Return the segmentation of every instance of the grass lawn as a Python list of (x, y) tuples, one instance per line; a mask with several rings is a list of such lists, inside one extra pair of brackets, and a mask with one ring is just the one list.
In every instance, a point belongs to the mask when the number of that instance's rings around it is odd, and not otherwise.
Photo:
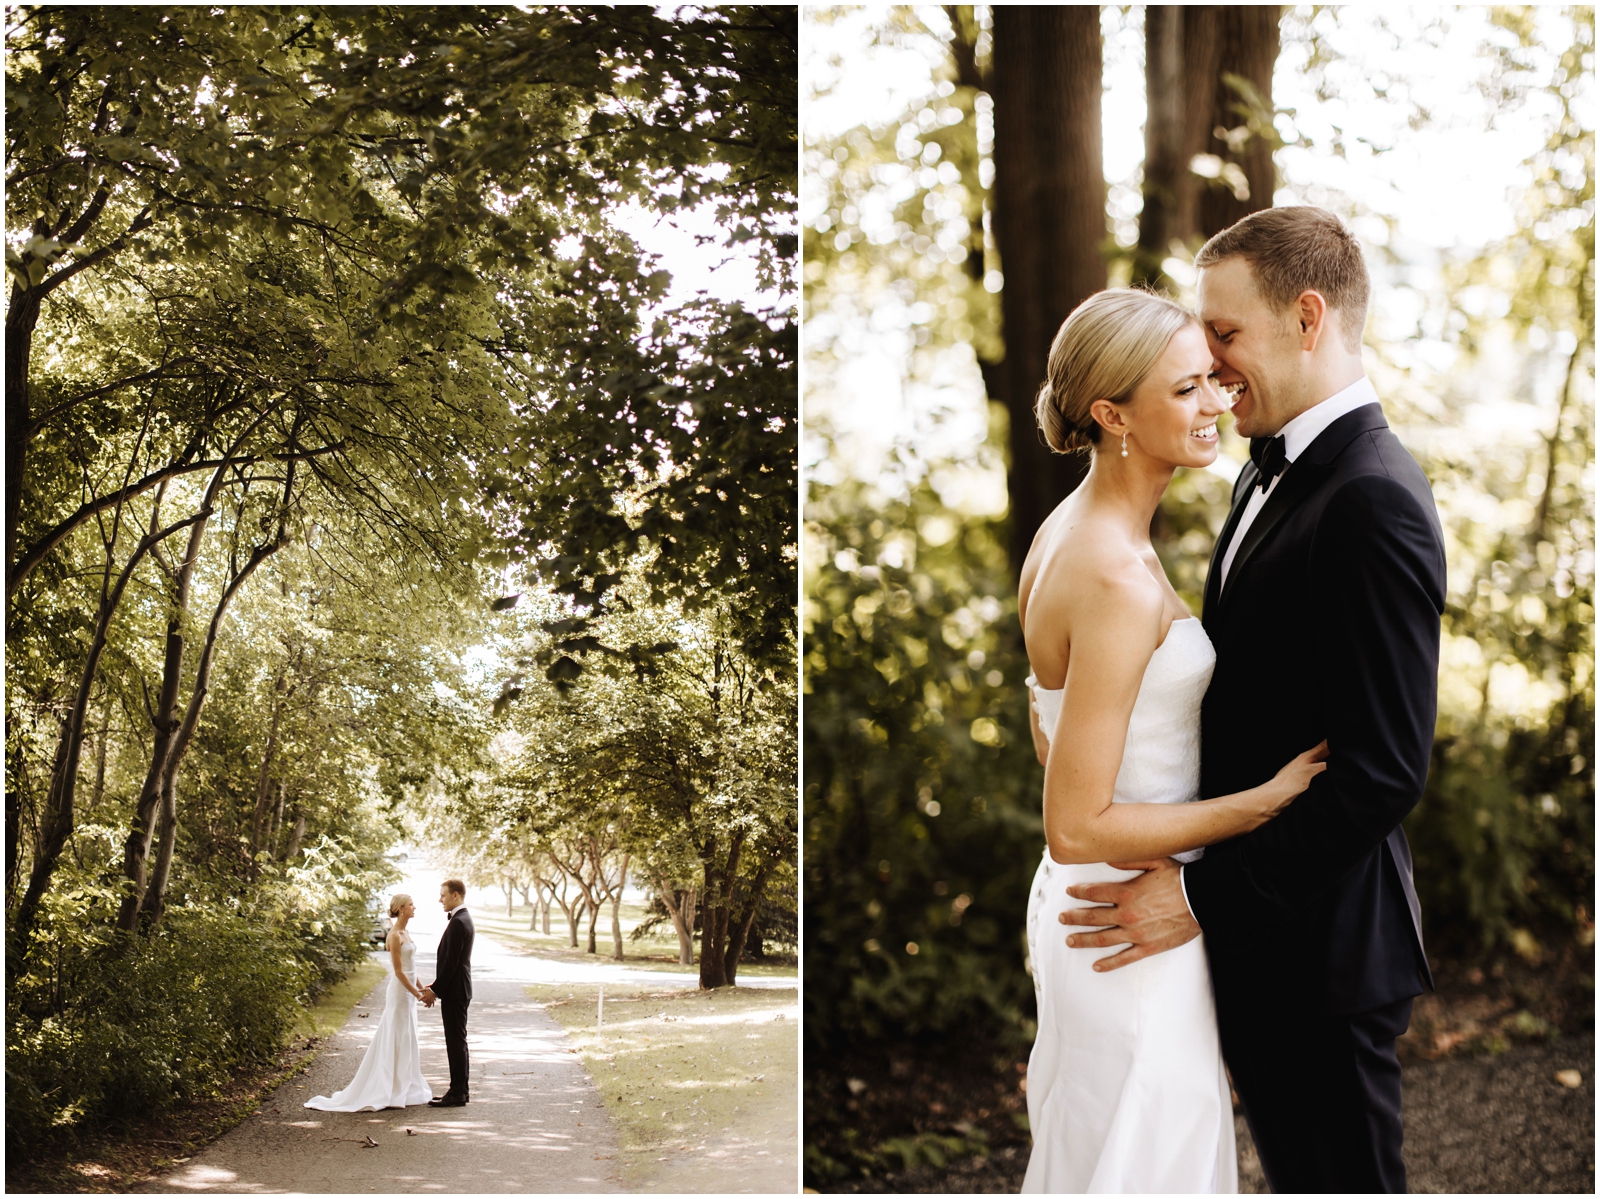
[(597, 1026), (598, 987), (577, 985), (528, 986), (529, 995), (562, 1024), (600, 1090), (623, 1147), (623, 1173), (631, 1189), (701, 1191), (796, 1188), (798, 1149), (798, 999), (796, 990), (727, 988), (709, 992), (681, 988), (666, 992), (606, 985), (603, 1027)]
[(369, 958), (360, 962), (350, 976), (327, 992), (309, 1009), (302, 1012), (296, 1032), (297, 1037), (327, 1038), (342, 1028), (354, 1007), (372, 987), (385, 977), (389, 967)]
[[(534, 910), (528, 905), (516, 904), (509, 919), (503, 901), (494, 905), (486, 901), (472, 907), (475, 925), (504, 942), (543, 957), (576, 962), (614, 961), (609, 909), (603, 909), (597, 930), (595, 956), (587, 953), (587, 922), (580, 923), (578, 948), (571, 947), (568, 922), (557, 907), (552, 909), (549, 935), (528, 927)], [(618, 913), (623, 935), (624, 963), (631, 968), (667, 972), (696, 970), (678, 963), (678, 941), (670, 923), (662, 923), (638, 940), (631, 939), (632, 930), (644, 920), (648, 911), (643, 905), (623, 903)], [(740, 962), (738, 975), (753, 977), (798, 977), (795, 957), (769, 954), (766, 962)]]

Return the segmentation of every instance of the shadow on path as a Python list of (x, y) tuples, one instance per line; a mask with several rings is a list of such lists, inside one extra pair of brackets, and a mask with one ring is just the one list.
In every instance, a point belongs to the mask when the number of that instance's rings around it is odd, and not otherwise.
[[(176, 1170), (139, 1188), (143, 1192), (314, 1193), (502, 1193), (615, 1192), (621, 1190), (615, 1137), (597, 1091), (558, 1024), (526, 997), (527, 960), (479, 933), (474, 950), (474, 999), (468, 1016), (473, 1099), (467, 1108), (437, 1109), (422, 1106), (378, 1112), (328, 1113), (303, 1108), (306, 1098), (339, 1090), (353, 1076), (380, 1017), (386, 978), (365, 997), (313, 1065), (266, 1097), (257, 1113)], [(444, 1092), (449, 1078), (438, 1008), (419, 1013), (422, 1069), (438, 1095)], [(423, 982), (432, 980), (438, 920), (414, 923), (418, 941), (417, 968)], [(376, 1149), (363, 1146), (366, 1136), (378, 1142)]]

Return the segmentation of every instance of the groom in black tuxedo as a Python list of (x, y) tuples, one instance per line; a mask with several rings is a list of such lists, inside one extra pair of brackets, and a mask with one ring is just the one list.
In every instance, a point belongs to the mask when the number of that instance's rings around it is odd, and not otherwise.
[(1116, 906), (1063, 913), (1062, 923), (1114, 926), (1068, 938), (1077, 947), (1127, 943), (1118, 965), (1176, 947), (1203, 931), (1212, 971), (1223, 1052), (1273, 1192), (1404, 1193), (1400, 1072), (1394, 1041), (1408, 1026), (1413, 998), (1431, 985), (1403, 820), (1424, 792), (1434, 729), (1445, 559), (1436, 509), (1425, 475), (1389, 430), (1360, 360), (1369, 284), (1359, 245), (1335, 216), (1315, 207), (1258, 211), (1211, 240), (1198, 255), (1200, 307), (1223, 388), (1236, 391), (1235, 428), (1253, 442), (1207, 577), (1203, 619), (1218, 659), (1202, 710), (1202, 797), (1236, 793), (1266, 781), (1296, 755), (1327, 739), (1329, 767), (1278, 817), (1181, 868), (1171, 861), (1131, 864), (1147, 870), (1130, 883), (1069, 889), (1074, 896)]
[(430, 1106), (442, 1107), (465, 1106), (469, 1101), (469, 1063), (466, 1033), (467, 1013), (472, 997), (471, 956), (475, 931), (471, 916), (464, 906), (465, 883), (451, 878), (441, 885), (440, 901), (447, 914), (447, 925), (438, 945), (436, 961), (436, 981), (423, 990), (425, 1000), (437, 997), (441, 1004), (441, 1017), (444, 1028), (451, 1083), (445, 1095), (430, 1100)]

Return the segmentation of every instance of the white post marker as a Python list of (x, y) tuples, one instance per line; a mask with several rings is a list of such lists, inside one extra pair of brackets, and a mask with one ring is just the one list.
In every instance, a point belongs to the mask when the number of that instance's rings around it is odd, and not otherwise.
[(604, 1000), (603, 983), (599, 988), (598, 997), (597, 1020), (597, 1027), (603, 1028), (603, 1006)]

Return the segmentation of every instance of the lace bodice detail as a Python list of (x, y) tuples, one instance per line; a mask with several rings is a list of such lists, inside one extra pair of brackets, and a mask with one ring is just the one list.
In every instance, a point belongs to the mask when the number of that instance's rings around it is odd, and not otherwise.
[[(1200, 620), (1190, 618), (1172, 622), (1166, 637), (1148, 663), (1130, 719), (1122, 763), (1114, 786), (1114, 803), (1183, 803), (1199, 798), (1200, 750), (1200, 707), (1215, 665), (1215, 652)], [(1064, 689), (1042, 689), (1031, 675), (1028, 680), (1042, 729), (1049, 738), (1060, 717)], [(1197, 850), (1177, 856), (1185, 862), (1201, 855)]]

